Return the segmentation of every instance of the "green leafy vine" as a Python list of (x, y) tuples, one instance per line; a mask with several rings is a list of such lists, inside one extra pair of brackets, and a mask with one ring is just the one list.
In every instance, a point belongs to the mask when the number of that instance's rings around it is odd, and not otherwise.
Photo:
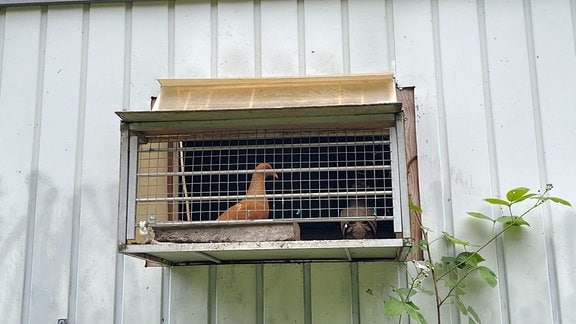
[[(476, 245), (445, 232), (437, 239), (430, 241), (429, 236), (431, 230), (420, 224), (421, 238), (419, 245), (414, 247), (413, 254), (421, 250), (424, 256), (425, 261), (407, 261), (406, 266), (414, 266), (414, 272), (407, 271), (408, 279), (408, 287), (392, 287), (393, 294), (384, 301), (384, 310), (387, 315), (397, 317), (400, 324), (403, 316), (407, 315), (417, 323), (428, 324), (420, 308), (414, 301), (414, 296), (421, 294), (433, 297), (436, 308), (436, 323), (441, 324), (441, 311), (443, 306), (453, 303), (461, 314), (467, 317), (470, 324), (481, 324), (479, 313), (471, 306), (465, 304), (462, 298), (466, 293), (466, 283), (473, 274), (477, 274), (486, 285), (493, 288), (497, 286), (498, 280), (496, 274), (489, 267), (479, 264), (486, 260), (480, 253), (506, 232), (515, 227), (530, 226), (525, 216), (548, 201), (566, 206), (572, 206), (569, 202), (561, 198), (548, 196), (553, 187), (550, 183), (544, 190), (533, 194), (528, 188), (522, 187), (515, 188), (507, 192), (505, 198), (487, 198), (483, 200), (491, 205), (502, 207), (506, 213), (496, 219), (479, 212), (467, 212), (468, 215), (479, 220), (491, 222), (493, 226), (493, 234), (482, 244)], [(453, 246), (455, 251), (459, 248), (460, 252), (455, 255), (443, 255), (438, 261), (433, 255), (430, 245), (442, 239), (448, 244)], [(519, 214), (514, 213), (513, 206), (528, 199), (535, 201), (532, 205)], [(416, 219), (420, 220), (422, 211), (419, 206), (411, 205), (410, 209), (417, 214)]]

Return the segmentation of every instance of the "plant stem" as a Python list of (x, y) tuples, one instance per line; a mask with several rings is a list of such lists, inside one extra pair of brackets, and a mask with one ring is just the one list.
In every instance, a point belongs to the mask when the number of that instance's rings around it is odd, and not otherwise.
[(443, 305), (452, 295), (452, 293), (458, 286), (467, 276), (479, 268), (476, 267), (467, 271), (461, 278), (459, 278), (452, 288), (449, 290), (445, 297), (441, 300), (440, 304)]
[[(438, 280), (440, 280), (447, 275), (455, 270), (460, 266), (464, 264), (493, 242), (512, 227), (517, 225), (512, 222), (505, 225), (499, 232), (494, 235), (486, 242), (482, 245), (466, 258), (445, 272), (445, 273), (438, 277)], [(544, 197), (548, 192), (550, 190), (546, 189), (539, 197), (537, 201), (534, 205), (517, 217), (522, 220), (527, 214), (545, 202)], [(512, 214), (511, 204), (509, 207), (510, 216), (514, 216)]]
[(437, 283), (438, 283), (437, 276), (434, 266), (434, 263), (432, 258), (432, 254), (430, 248), (430, 242), (428, 239), (428, 231), (426, 230), (421, 222), (421, 215), (417, 215), (419, 216), (415, 218), (418, 220), (421, 231), (422, 237), (426, 241), (426, 246), (425, 253), (427, 258), (430, 265), (430, 272), (432, 277), (436, 306), (437, 324), (441, 324), (441, 316), (440, 309), (441, 305), (440, 300), (440, 296)]

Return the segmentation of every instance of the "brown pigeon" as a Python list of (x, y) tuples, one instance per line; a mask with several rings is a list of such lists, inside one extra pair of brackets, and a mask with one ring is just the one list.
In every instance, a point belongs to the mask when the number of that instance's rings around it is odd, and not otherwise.
[[(376, 233), (377, 225), (376, 221), (351, 221), (347, 222), (341, 222), (341, 228), (342, 234), (345, 239), (372, 239), (376, 237)], [(359, 217), (374, 216), (373, 210), (360, 201), (351, 200), (346, 209), (341, 210), (340, 217)]]
[(262, 163), (257, 166), (246, 194), (246, 198), (232, 206), (220, 215), (216, 220), (235, 220), (258, 219), (267, 219), (269, 214), (269, 205), (266, 197), (265, 178), (272, 176), (277, 179), (278, 175), (272, 170), (272, 166), (268, 163)]
[[(364, 221), (355, 221), (341, 222), (341, 231), (344, 239), (372, 239), (376, 237), (377, 224), (375, 220), (371, 221), (366, 220)], [(364, 217), (375, 216), (375, 210), (366, 206), (365, 200), (358, 196), (357, 198), (348, 200), (347, 208), (341, 210), (340, 217)], [(356, 181), (350, 186), (352, 190), (363, 191), (367, 189), (366, 184), (362, 181)]]

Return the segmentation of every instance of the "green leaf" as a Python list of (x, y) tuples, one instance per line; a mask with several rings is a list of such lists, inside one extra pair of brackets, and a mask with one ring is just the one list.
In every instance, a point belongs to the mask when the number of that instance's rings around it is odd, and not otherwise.
[(527, 194), (523, 196), (515, 201), (513, 202), (516, 203), (517, 203), (536, 196), (539, 196), (536, 194), (531, 193), (533, 194)]
[(522, 218), (518, 216), (502, 216), (495, 220), (501, 223), (505, 223), (506, 225), (517, 226), (524, 226), (522, 225), (530, 226), (530, 224)]
[(484, 266), (480, 266), (477, 270), (478, 270), (481, 277), (489, 286), (493, 288), (496, 287), (497, 283), (497, 277), (495, 273), (490, 269), (489, 268)]
[(483, 200), (491, 204), (499, 205), (510, 206), (510, 203), (504, 200), (497, 198), (487, 198)]
[(572, 207), (572, 205), (567, 201), (561, 198), (557, 197), (546, 197), (545, 200), (550, 200), (556, 203), (562, 204), (563, 205)]
[(510, 202), (515, 202), (522, 198), (522, 197), (528, 193), (530, 189), (528, 188), (522, 187), (518, 187), (507, 192), (506, 197)]
[[(481, 323), (480, 317), (479, 316), (477, 312), (470, 306), (468, 306), (468, 311), (470, 315), (469, 316), (469, 323)], [(475, 322), (471, 322), (472, 318), (476, 321)]]
[(417, 213), (422, 213), (422, 210), (420, 206), (413, 204), (410, 200), (409, 202), (409, 210)]
[(451, 242), (458, 245), (466, 246), (470, 245), (470, 243), (456, 238), (457, 237), (452, 236), (445, 232), (443, 232), (444, 237)]
[(457, 262), (459, 268), (463, 268), (465, 266), (463, 265), (468, 265), (472, 267), (477, 267), (478, 263), (479, 263), (486, 260), (479, 254), (474, 252), (461, 252), (456, 258), (456, 264)]
[(411, 302), (408, 302), (404, 304), (406, 312), (407, 312), (410, 317), (411, 318), (417, 321), (422, 324), (427, 324), (427, 322), (424, 317), (419, 311), (419, 309), (415, 304)]
[(484, 220), (488, 220), (492, 222), (495, 222), (495, 220), (490, 217), (478, 212), (468, 212), (467, 214), (473, 217)]
[(389, 299), (384, 302), (384, 308), (385, 314), (389, 315), (390, 316), (398, 316), (402, 315), (405, 311), (405, 303), (393, 297), (390, 297)]
[(456, 302), (456, 305), (458, 309), (462, 315), (468, 315), (468, 311), (466, 305), (462, 302), (460, 298), (455, 298)]
[(419, 242), (420, 247), (422, 250), (426, 250), (426, 248), (427, 248), (429, 244), (427, 240), (423, 239), (422, 238)]

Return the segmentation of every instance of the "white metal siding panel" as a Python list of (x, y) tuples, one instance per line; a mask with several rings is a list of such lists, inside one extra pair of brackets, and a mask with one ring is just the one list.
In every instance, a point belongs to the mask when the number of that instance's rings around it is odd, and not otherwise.
[(190, 0), (191, 1), (177, 1), (175, 5), (174, 34), (175, 43), (174, 46), (175, 55), (174, 66), (174, 75), (170, 77), (181, 78), (207, 78), (211, 77), (211, 37), (213, 37), (211, 27), (211, 9), (210, 2)]
[(389, 295), (393, 294), (391, 287), (397, 284), (399, 267), (397, 263), (358, 263), (358, 280), (359, 278), (358, 290), (360, 323), (397, 323), (397, 319), (383, 315), (383, 302)]
[(348, 27), (348, 33), (349, 53), (344, 52), (344, 57), (349, 56), (349, 68), (344, 72), (357, 74), (360, 73), (367, 73), (388, 72), (393, 71), (392, 66), (393, 57), (388, 56), (393, 53), (393, 39), (392, 30), (387, 30), (392, 18), (388, 16), (387, 9), (387, 5), (392, 3), (389, 1), (367, 0), (369, 1), (348, 1), (344, 3), (347, 4), (348, 23), (343, 22), (344, 28)]
[(216, 306), (212, 305), (216, 310), (216, 323), (247, 324), (257, 323), (256, 319), (257, 317), (256, 311), (257, 307), (256, 300), (256, 265), (226, 265), (217, 268)]
[[(540, 111), (534, 116), (538, 123), (535, 128), (538, 133), (540, 181), (541, 186), (548, 182), (555, 184), (554, 195), (569, 198), (573, 204), (576, 200), (573, 187), (576, 176), (574, 168), (576, 136), (576, 109), (575, 111), (576, 95), (574, 88), (576, 81), (576, 36), (573, 32), (576, 25), (576, 2), (558, 1), (550, 3), (542, 1), (533, 1), (532, 6), (532, 22), (534, 42), (534, 58), (537, 76)], [(576, 244), (573, 231), (576, 226), (576, 219), (574, 210), (552, 206), (542, 211), (545, 234), (545, 260), (540, 260), (547, 271), (554, 323), (567, 323), (576, 322), (576, 314), (573, 310), (576, 300), (576, 289), (572, 283), (575, 273), (576, 252), (574, 248)]]
[(116, 232), (112, 228), (117, 222), (116, 214), (118, 191), (118, 172), (119, 146), (112, 143), (119, 143), (119, 132), (103, 131), (117, 129), (118, 123), (112, 114), (114, 110), (121, 109), (123, 97), (124, 16), (125, 4), (95, 5), (90, 7), (88, 21), (86, 71), (84, 129), (79, 135), (83, 135), (82, 144), (83, 153), (80, 167), (82, 171), (80, 192), (75, 193), (80, 196), (80, 214), (73, 217), (79, 217), (77, 245), (77, 262), (71, 265), (71, 271), (77, 272), (77, 282), (71, 282), (72, 288), (70, 316), (69, 320), (73, 323), (89, 323), (97, 319), (103, 323), (113, 323), (114, 305)]
[(131, 26), (125, 26), (131, 28), (131, 38), (129, 41), (129, 49), (130, 53), (124, 53), (130, 57), (130, 106), (122, 108), (133, 110), (150, 110), (150, 97), (159, 93), (159, 86), (156, 79), (168, 77), (168, 6), (166, 1), (154, 1), (152, 2), (137, 2), (133, 4), (130, 11), (131, 19)]
[(329, 263), (325, 264), (311, 264), (311, 299), (312, 323), (322, 323), (345, 324), (352, 323), (352, 317), (351, 312), (352, 308), (351, 291), (350, 264), (344, 263)]
[(263, 77), (272, 76), (293, 76), (299, 74), (299, 66), (304, 63), (299, 61), (299, 41), (298, 34), (299, 26), (297, 2), (290, 0), (281, 0), (277, 1), (261, 1), (261, 15), (260, 32), (261, 42), (260, 46), (261, 58), (261, 74)]
[[(435, 47), (435, 37), (433, 21), (432, 3), (428, 1), (409, 1), (401, 0), (393, 2), (394, 18), (396, 77), (399, 86), (415, 85), (416, 125), (418, 149), (419, 182), (421, 206), (426, 215), (439, 215), (435, 217), (423, 217), (424, 225), (429, 228), (442, 230), (444, 219), (440, 216), (444, 214), (445, 194), (442, 189), (445, 175), (441, 171), (441, 165), (439, 157), (439, 147), (441, 139), (439, 135), (439, 106), (443, 99), (443, 93), (437, 89), (439, 81), (436, 71), (440, 61), (440, 57), (434, 55)], [(434, 306), (427, 303), (419, 303), (425, 314), (431, 314), (435, 310)]]
[[(474, 242), (480, 242), (491, 229), (490, 225), (472, 220), (466, 215), (467, 211), (485, 209), (480, 199), (491, 195), (491, 182), (493, 177), (491, 173), (486, 119), (490, 117), (485, 107), (483, 86), (487, 80), (483, 79), (482, 55), (480, 38), (483, 31), (479, 30), (476, 3), (464, 2), (452, 3), (448, 1), (438, 1), (438, 25), (435, 41), (438, 42), (435, 55), (439, 55), (437, 63), (441, 72), (440, 89), (443, 100), (439, 102), (439, 111), (440, 149), (441, 172), (443, 173), (445, 194), (444, 227), (435, 231), (438, 235), (445, 231)], [(498, 302), (498, 289), (479, 289), (476, 294), (464, 296), (465, 301), (473, 305), (487, 323), (496, 323), (499, 317), (497, 309), (491, 310)], [(490, 247), (482, 254), (489, 260), (486, 265), (493, 269), (497, 268), (494, 248)], [(453, 317), (459, 312), (452, 306)]]
[(289, 264), (285, 265), (279, 264), (264, 265), (263, 305), (264, 323), (271, 324), (276, 324), (289, 323), (300, 324), (305, 323), (304, 287), (303, 264)]
[[(486, 4), (486, 20), (489, 70), (491, 71), (490, 86), (492, 94), (494, 131), (496, 160), (499, 183), (495, 194), (503, 194), (513, 186), (523, 185), (539, 189), (537, 150), (535, 139), (533, 111), (534, 103), (531, 99), (529, 64), (529, 50), (527, 46), (526, 23), (521, 0), (509, 3), (490, 2)], [(522, 231), (522, 236), (517, 232), (507, 236), (503, 243), (504, 248), (501, 256), (505, 264), (500, 273), (501, 283), (506, 284), (509, 292), (508, 300), (510, 310), (516, 310), (509, 313), (506, 319), (513, 323), (530, 321), (549, 322), (551, 318), (551, 311), (546, 280), (534, 280), (535, 277), (546, 278), (547, 271), (543, 262), (545, 258), (543, 247), (542, 222), (537, 213), (528, 218), (533, 227), (528, 231)], [(542, 297), (528, 300), (522, 297), (535, 294)], [(524, 270), (526, 263), (533, 264), (529, 272)], [(530, 253), (516, 253), (528, 249)], [(510, 12), (503, 16), (502, 12)]]
[(304, 1), (304, 27), (305, 31), (304, 35), (306, 70), (307, 75), (344, 74), (343, 42), (341, 1), (335, 0), (318, 0), (316, 1)]
[(175, 324), (194, 323), (209, 323), (210, 309), (210, 289), (209, 266), (197, 266), (193, 267), (181, 267), (172, 269), (172, 281), (178, 284), (173, 284), (171, 288), (170, 299), (170, 315), (171, 323)]
[[(1, 256), (0, 296), (3, 318), (10, 322), (52, 322), (69, 314), (71, 323), (112, 322), (116, 310), (118, 323), (158, 323), (162, 316), (174, 323), (195, 322), (298, 323), (317, 322), (368, 323), (394, 320), (383, 316), (381, 304), (389, 286), (398, 282), (395, 264), (292, 264), (179, 268), (164, 276), (159, 268), (143, 268), (143, 261), (115, 256), (119, 124), (112, 112), (119, 109), (149, 110), (149, 97), (158, 94), (157, 78), (178, 77), (278, 76), (381, 72), (395, 69), (400, 86), (415, 85), (421, 197), (427, 226), (478, 240), (485, 229), (464, 215), (468, 210), (492, 211), (479, 199), (503, 193), (512, 186), (543, 187), (547, 181), (555, 184), (554, 194), (576, 202), (571, 189), (576, 177), (573, 165), (576, 132), (574, 107), (576, 3), (567, 1), (479, 0), (471, 3), (438, 0), (426, 1), (325, 0), (195, 1), (168, 1), (14, 8), (0, 9), (0, 127), (4, 172), (0, 178)], [(549, 207), (529, 217), (532, 228), (507, 235), (499, 249), (488, 251), (492, 268), (499, 269), (500, 286), (496, 290), (484, 289), (468, 296), (486, 323), (574, 322), (574, 258), (576, 218), (572, 209)], [(51, 280), (41, 280), (45, 272), (51, 273)], [(460, 321), (455, 312), (448, 321)], [(377, 297), (365, 293), (370, 288)]]
[(213, 57), (213, 59), (217, 58), (218, 65), (217, 76), (222, 78), (229, 77), (255, 76), (255, 52), (256, 48), (255, 39), (255, 34), (260, 32), (254, 27), (254, 4), (250, 1), (225, 1), (218, 1), (217, 15), (218, 47), (217, 57)]
[(26, 298), (30, 298), (29, 291), (24, 291), (26, 246), (28, 219), (28, 208), (29, 200), (34, 198), (30, 192), (36, 177), (33, 162), (34, 154), (35, 128), (36, 100), (35, 96), (37, 83), (40, 29), (40, 11), (36, 9), (29, 10), (7, 9), (2, 15), (5, 28), (2, 32), (3, 36), (3, 56), (0, 95), (0, 146), (4, 152), (2, 162), (3, 169), (0, 182), (0, 218), (3, 229), (0, 235), (0, 267), (1, 271), (0, 284), (3, 288), (0, 292), (0, 305), (4, 320), (17, 323), (22, 322), (21, 311)]
[[(476, 4), (481, 11), (484, 1), (474, 4), (443, 2), (432, 2), (432, 16), (438, 10), (436, 36), (432, 39), (435, 43), (434, 68), (441, 73), (434, 77), (440, 83), (437, 100), (427, 97), (426, 90), (420, 97), (418, 84), (432, 83), (422, 71), (430, 71), (429, 59), (419, 51), (417, 59), (409, 60), (414, 46), (427, 44), (422, 32), (407, 34), (413, 38), (403, 37), (412, 28), (399, 19), (406, 9), (424, 9), (411, 2), (395, 2), (395, 17), (397, 73), (398, 80), (415, 79), (416, 89), (416, 103), (419, 108), (418, 132), (428, 136), (419, 138), (421, 185), (424, 211), (430, 201), (433, 208), (440, 208), (437, 202), (445, 199), (428, 200), (427, 185), (436, 186), (435, 192), (444, 187), (444, 197), (450, 199), (456, 233), (475, 234), (467, 233), (470, 220), (459, 216), (470, 210), (486, 209), (480, 202), (483, 193), (502, 194), (512, 186), (525, 185), (538, 189), (545, 185), (538, 175), (542, 163), (538, 161), (537, 126), (532, 108), (534, 91), (537, 97), (541, 83), (535, 89), (531, 84), (525, 31), (533, 27), (524, 21), (524, 6), (528, 3), (491, 1), (486, 2), (486, 31), (474, 29), (477, 24), (482, 28), (481, 22), (476, 20), (482, 14), (474, 11)], [(554, 322), (553, 312), (559, 303), (553, 300), (554, 288), (549, 273), (549, 267), (556, 268), (558, 263), (547, 267), (544, 260), (550, 260), (550, 252), (546, 252), (545, 225), (536, 213), (532, 219), (532, 228), (520, 235), (511, 235), (504, 242), (507, 251), (500, 260), (507, 263), (500, 266), (500, 283), (507, 283), (511, 291), (508, 299), (505, 289), (501, 290), (501, 298), (510, 300), (510, 305), (502, 307), (502, 312), (510, 312), (499, 320), (508, 323), (508, 315), (513, 322)], [(434, 141), (434, 131), (427, 127), (434, 125), (433, 109), (422, 109), (435, 102), (441, 110), (437, 120), (441, 128), (440, 139), (448, 149), (445, 154), (430, 152), (430, 157), (443, 159), (448, 166), (441, 169), (442, 185), (433, 181), (435, 175), (426, 173), (429, 141)], [(481, 316), (497, 321), (498, 303), (473, 300), (474, 305), (485, 305)], [(475, 106), (485, 110), (485, 117), (480, 114), (464, 115), (460, 112)], [(486, 45), (478, 47), (478, 34), (486, 39)], [(495, 168), (489, 170), (475, 170), (489, 163)], [(564, 25), (562, 30), (566, 32), (570, 19), (560, 19)], [(468, 173), (468, 184), (457, 180)], [(552, 31), (542, 25), (543, 34), (549, 36)], [(566, 100), (566, 96), (554, 91), (555, 97)], [(483, 85), (489, 86), (488, 91), (479, 92)], [(470, 143), (467, 133), (475, 133)], [(476, 70), (469, 70), (471, 63), (476, 65)], [(482, 138), (488, 141), (488, 146), (482, 144)], [(574, 64), (567, 59), (567, 68)], [(531, 272), (524, 271), (529, 263)], [(560, 158), (552, 159), (561, 165)], [(480, 125), (473, 125), (474, 117)], [(442, 218), (428, 221), (442, 222)], [(472, 164), (475, 159), (484, 162)], [(531, 10), (535, 17), (539, 11)], [(570, 45), (560, 47), (565, 51)], [(564, 37), (564, 44), (571, 42)], [(564, 14), (568, 11), (564, 2)], [(470, 144), (471, 152), (464, 144)], [(476, 152), (480, 146), (482, 155)], [(541, 38), (550, 42), (550, 37)], [(566, 300), (565, 294), (559, 300)], [(550, 125), (550, 129), (559, 129)]]
[[(124, 96), (128, 95), (129, 107), (121, 107), (133, 110), (150, 110), (150, 96), (154, 95), (159, 92), (159, 86), (155, 79), (167, 76), (168, 70), (168, 7), (167, 2), (161, 1), (144, 3), (140, 2), (126, 5), (125, 22), (124, 31), (129, 30), (125, 37), (125, 50), (124, 55), (127, 59), (124, 64), (129, 66), (128, 75), (124, 74), (124, 80), (131, 80), (124, 90)], [(124, 258), (123, 294), (117, 302), (122, 304), (122, 313), (123, 323), (158, 323), (161, 319), (162, 276), (160, 268), (144, 268), (144, 261), (132, 258)]]
[(74, 193), (76, 152), (76, 140), (78, 124), (78, 102), (81, 50), (82, 6), (77, 6), (55, 8), (47, 12), (46, 41), (42, 103), (41, 128), (39, 148), (38, 181), (35, 210), (36, 216), (33, 257), (31, 280), (32, 290), (30, 306), (32, 310), (30, 317), (32, 323), (41, 322), (48, 318), (67, 318), (67, 306), (72, 227), (72, 211), (75, 197)]

